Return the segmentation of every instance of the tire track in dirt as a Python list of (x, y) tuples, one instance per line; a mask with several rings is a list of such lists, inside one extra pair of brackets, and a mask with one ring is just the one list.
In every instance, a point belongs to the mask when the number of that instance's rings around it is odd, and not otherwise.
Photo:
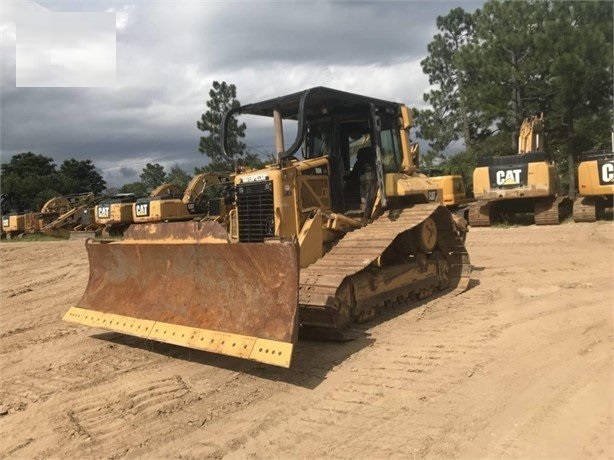
[[(418, 411), (432, 398), (447, 392), (452, 387), (465, 381), (488, 355), (482, 348), (483, 343), (497, 336), (490, 332), (479, 335), (479, 326), (485, 318), (493, 318), (494, 312), (485, 312), (483, 308), (469, 307), (473, 314), (459, 322), (430, 324), (428, 320), (421, 320), (417, 310), (412, 310), (400, 317), (375, 327), (377, 335), (374, 345), (352, 356), (335, 369), (335, 378), (331, 377), (315, 390), (316, 395), (308, 397), (294, 411), (295, 415), (281, 414), (268, 417), (259, 430), (251, 430), (250, 439), (245, 438), (245, 430), (242, 426), (236, 430), (237, 435), (208, 448), (207, 455), (231, 457), (257, 456), (264, 448), (286, 455), (305, 455), (301, 448), (312, 449), (315, 444), (322, 447), (310, 451), (310, 455), (346, 458), (358, 456), (377, 445), (382, 436), (386, 436), (389, 453), (397, 452), (412, 453), (406, 449), (423, 437), (438, 437), (442, 428), (436, 423), (424, 423), (416, 430), (397, 434), (393, 440), (387, 427), (401, 424)], [(430, 304), (432, 310), (448, 311), (449, 297)], [(297, 398), (291, 393), (286, 402), (281, 395), (281, 407)], [(405, 340), (398, 340), (403, 336), (395, 333), (401, 330), (411, 331)], [(454, 418), (453, 414), (441, 413), (440, 417), (446, 420)], [(225, 433), (216, 433), (215, 439), (224, 439)], [(326, 432), (326, 442), (316, 432)], [(355, 420), (365, 420), (363, 424), (356, 424)], [(461, 354), (464, 360), (456, 359)], [(356, 430), (347, 428), (356, 425)], [(415, 447), (414, 454), (421, 450)]]
[(10, 355), (19, 351), (51, 342), (76, 332), (77, 328), (62, 323), (58, 321), (66, 310), (80, 298), (87, 282), (88, 263), (83, 243), (67, 242), (45, 242), (43, 243), (5, 243), (0, 246), (0, 260), (2, 264), (2, 277), (0, 281), (0, 356)]
[(111, 399), (102, 407), (98, 396), (93, 396), (86, 400), (81, 401), (68, 412), (72, 422), (83, 430), (74, 431), (73, 435), (85, 435), (88, 442), (103, 443), (111, 439), (115, 441), (125, 434), (125, 427), (137, 424), (147, 424), (148, 421), (164, 414), (170, 413), (197, 398), (180, 376), (176, 376), (148, 382), (144, 382), (140, 385), (130, 388)]

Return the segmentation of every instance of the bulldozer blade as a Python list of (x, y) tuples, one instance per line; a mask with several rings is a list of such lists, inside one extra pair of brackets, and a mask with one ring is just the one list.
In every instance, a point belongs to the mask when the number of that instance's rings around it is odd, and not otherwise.
[(298, 336), (298, 278), (299, 274), (298, 251), (293, 243), (172, 243), (168, 244), (139, 242), (104, 243), (88, 241), (86, 245), (90, 264), (90, 276), (86, 290), (80, 302), (66, 313), (64, 320), (154, 340), (253, 360), (283, 367), (290, 367), (293, 346)]

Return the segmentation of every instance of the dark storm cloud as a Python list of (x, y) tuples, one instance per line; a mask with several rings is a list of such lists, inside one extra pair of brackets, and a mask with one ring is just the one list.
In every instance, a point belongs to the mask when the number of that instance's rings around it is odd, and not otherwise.
[[(139, 3), (134, 11), (139, 15), (132, 28), (126, 31), (124, 38), (128, 43), (140, 41), (155, 42), (162, 36), (173, 35), (173, 40), (159, 43), (161, 51), (168, 52), (172, 59), (188, 59), (202, 66), (203, 70), (214, 69), (235, 69), (264, 63), (281, 62), (291, 65), (296, 64), (328, 65), (333, 64), (361, 65), (368, 64), (389, 64), (425, 55), (427, 41), (434, 32), (435, 16), (444, 14), (458, 4), (447, 2), (253, 2), (204, 3), (179, 3), (186, 9), (164, 17), (165, 2), (149, 8)], [(175, 26), (177, 20), (194, 27), (193, 34), (188, 34)], [(192, 42), (196, 47), (175, 46)], [(477, 4), (467, 3), (470, 9)]]
[(156, 121), (145, 114), (158, 94), (152, 89), (108, 91), (104, 90), (71, 88), (14, 88), (2, 94), (2, 147), (8, 151), (40, 149), (62, 155), (69, 155), (83, 145), (92, 154), (108, 154), (110, 160), (125, 159), (128, 152), (162, 152), (184, 146), (185, 142), (178, 142), (177, 137), (187, 138), (190, 131), (196, 131), (192, 126), (175, 125)]
[[(426, 46), (436, 32), (434, 19), (459, 5), (472, 12), (479, 3), (423, 2), (180, 2), (98, 2), (39, 2), (51, 11), (115, 11), (117, 16), (117, 85), (111, 88), (15, 88), (15, 49), (11, 26), (12, 14), (3, 5), (2, 66), (2, 93), (0, 97), (0, 145), (3, 163), (15, 153), (29, 150), (53, 157), (58, 164), (67, 158), (92, 159), (101, 170), (110, 186), (135, 181), (146, 162), (156, 160), (168, 167), (177, 163), (191, 174), (195, 165), (203, 166), (204, 158), (197, 150), (201, 132), (196, 129), (196, 121), (204, 110), (208, 92), (214, 79), (236, 83), (241, 102), (246, 103), (318, 85), (330, 86), (416, 105), (420, 103), (429, 83), (418, 64), (426, 54)], [(270, 128), (250, 124), (248, 144), (259, 151), (268, 151)]]
[(202, 30), (203, 43), (208, 52), (219, 46), (221, 52), (208, 54), (207, 64), (217, 67), (233, 68), (275, 61), (291, 64), (346, 64), (350, 65), (374, 63), (387, 64), (397, 62), (422, 53), (420, 48), (423, 43), (412, 40), (412, 35), (420, 36), (432, 28), (432, 22), (418, 19), (415, 14), (411, 3), (303, 3), (265, 3), (251, 4), (236, 8), (220, 9), (206, 21)]

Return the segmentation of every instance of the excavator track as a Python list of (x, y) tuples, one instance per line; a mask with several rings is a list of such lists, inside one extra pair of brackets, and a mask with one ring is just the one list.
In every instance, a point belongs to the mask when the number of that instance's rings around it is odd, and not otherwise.
[(575, 200), (573, 207), (573, 218), (575, 222), (594, 222), (597, 220), (597, 216), (596, 203), (594, 199), (590, 197), (580, 197)]
[(491, 209), (492, 201), (483, 201), (477, 202), (469, 208), (469, 225), (476, 227), (490, 227), (492, 223), (491, 218)]
[(534, 220), (536, 225), (558, 225), (567, 215), (570, 202), (569, 198), (566, 196), (560, 196), (555, 198), (549, 197), (536, 201), (534, 211)]
[[(469, 257), (449, 211), (441, 205), (423, 204), (404, 209), (388, 211), (370, 224), (348, 234), (322, 258), (300, 272), (299, 303), (299, 319), (303, 327), (317, 326), (339, 332), (351, 322), (358, 322), (372, 317), (376, 310), (395, 301), (426, 297), (436, 290), (454, 286), (456, 294), (466, 290), (469, 281), (470, 271)], [(430, 264), (423, 260), (398, 267), (398, 272), (391, 276), (374, 290), (374, 295), (361, 301), (355, 299), (352, 305), (344, 305), (342, 298), (352, 298), (353, 284), (357, 283), (361, 275), (370, 270), (376, 275), (382, 268), (376, 266), (382, 255), (400, 235), (416, 228), (429, 218), (434, 221), (437, 229), (437, 248), (430, 256)], [(406, 275), (411, 272), (410, 281), (394, 283), (394, 277)]]

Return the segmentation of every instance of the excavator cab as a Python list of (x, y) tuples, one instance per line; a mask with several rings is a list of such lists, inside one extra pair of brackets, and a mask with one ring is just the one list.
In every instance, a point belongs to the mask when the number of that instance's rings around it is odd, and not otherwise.
[[(417, 149), (408, 136), (412, 123), (409, 110), (401, 104), (320, 87), (277, 98), (232, 108), (222, 119), (221, 134), (223, 155), (232, 157), (226, 128), (231, 118), (241, 113), (265, 117), (272, 121), (277, 157), (275, 162), (257, 171), (238, 171), (232, 177), (233, 207), (228, 213), (227, 227), (213, 220), (150, 223), (130, 226), (122, 241), (87, 242), (90, 276), (83, 299), (64, 316), (65, 320), (164, 342), (289, 367), (299, 330), (314, 332), (333, 338), (342, 338), (349, 323), (371, 318), (382, 305), (424, 297), (453, 286), (462, 291), (468, 283), (469, 259), (450, 212), (441, 204), (441, 189), (414, 167)], [(296, 122), (297, 135), (287, 147), (284, 140), (283, 120)]]

